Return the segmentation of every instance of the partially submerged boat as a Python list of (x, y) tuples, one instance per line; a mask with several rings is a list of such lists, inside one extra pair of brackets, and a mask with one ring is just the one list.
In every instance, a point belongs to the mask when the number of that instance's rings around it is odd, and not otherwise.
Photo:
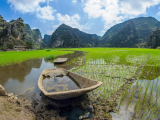
[(68, 59), (69, 58), (58, 58), (54, 60), (55, 61), (53, 62), (58, 64), (66, 62)]
[[(62, 68), (55, 68), (51, 69), (44, 69), (39, 78), (38, 82), (38, 86), (39, 88), (44, 94), (45, 95), (53, 99), (65, 99), (70, 98), (77, 97), (93, 90), (97, 88), (103, 84), (102, 82), (89, 79), (74, 73), (66, 70)], [(44, 87), (43, 84), (44, 77), (61, 77), (64, 76), (69, 76), (70, 79), (71, 77), (73, 81), (78, 87), (79, 85), (80, 89), (71, 90), (63, 91), (48, 92)]]

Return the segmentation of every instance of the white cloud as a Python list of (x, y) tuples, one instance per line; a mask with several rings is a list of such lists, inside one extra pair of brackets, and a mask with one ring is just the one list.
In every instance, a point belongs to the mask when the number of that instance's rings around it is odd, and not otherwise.
[(40, 28), (34, 27), (31, 28), (34, 29), (38, 29)]
[(43, 8), (39, 7), (37, 9), (37, 17), (41, 19), (48, 20), (54, 20), (55, 18), (53, 15), (53, 13), (57, 10), (53, 10), (53, 8), (49, 6), (44, 6), (46, 7), (41, 7)]
[(160, 0), (86, 0), (88, 1), (84, 3), (85, 7), (83, 8), (84, 12), (86, 12), (88, 14), (89, 18), (97, 18), (101, 17), (105, 24), (104, 28), (107, 29), (114, 25), (115, 24), (120, 23), (123, 19), (127, 18), (134, 17), (141, 14), (146, 14), (146, 9), (152, 6), (156, 5), (160, 3)]
[[(52, 14), (56, 11), (51, 7), (49, 6), (49, 2), (54, 0), (8, 0), (7, 2), (11, 4), (12, 5), (10, 5), (12, 9), (13, 7), (13, 9), (22, 13), (35, 13), (38, 18), (45, 20), (54, 20), (54, 15)], [(47, 1), (47, 6), (42, 7), (38, 4), (42, 3), (46, 3)]]
[(58, 19), (60, 23), (58, 24), (62, 24), (63, 23), (70, 26), (74, 28), (77, 28), (81, 30), (86, 29), (91, 29), (85, 25), (80, 25), (78, 21), (80, 20), (80, 16), (78, 14), (74, 14), (73, 16), (66, 15), (68, 14), (64, 15), (64, 16), (59, 13), (57, 15), (57, 19)]
[(101, 30), (101, 32), (103, 35), (106, 31), (107, 30)]
[(72, 1), (74, 4), (77, 3), (77, 0), (72, 0)]
[(48, 35), (52, 35), (52, 34), (55, 30), (56, 29), (58, 28), (60, 24), (56, 25), (54, 25), (53, 28), (53, 30), (48, 30), (47, 33)]
[(49, 2), (54, 0), (47, 0), (47, 6), (49, 6)]
[(9, 0), (6, 2), (10, 3), (12, 8), (23, 13), (34, 12), (35, 12), (40, 3), (44, 3), (47, 1), (43, 0)]
[(157, 15), (160, 16), (160, 12), (158, 12)]

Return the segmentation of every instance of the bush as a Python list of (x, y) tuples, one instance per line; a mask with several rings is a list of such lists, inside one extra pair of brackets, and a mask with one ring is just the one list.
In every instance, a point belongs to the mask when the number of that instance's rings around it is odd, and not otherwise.
[(12, 49), (13, 49), (14, 45), (12, 43), (8, 43), (10, 44), (7, 44), (7, 48)]
[(159, 46), (155, 49), (159, 49), (160, 51), (160, 46)]
[(52, 50), (50, 50), (50, 49), (46, 49), (47, 52)]
[(26, 47), (27, 45), (28, 49), (32, 49), (33, 48), (33, 44), (31, 42), (27, 41), (25, 44)]
[(40, 47), (38, 48), (36, 49), (38, 50), (42, 50), (44, 49)]
[(47, 60), (51, 60), (55, 58), (55, 56), (54, 55), (50, 55), (45, 58)]
[(1, 49), (1, 50), (6, 51), (7, 51), (7, 44), (4, 44)]

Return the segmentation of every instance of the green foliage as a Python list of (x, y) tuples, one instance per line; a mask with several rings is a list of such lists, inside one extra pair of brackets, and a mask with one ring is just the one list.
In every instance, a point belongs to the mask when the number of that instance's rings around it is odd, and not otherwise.
[(46, 49), (47, 52), (52, 50), (50, 50), (50, 49)]
[(160, 46), (160, 31), (158, 30), (155, 31), (151, 34), (149, 39), (146, 43), (146, 46), (150, 48), (156, 48)]
[(32, 49), (33, 48), (33, 44), (32, 43), (27, 41), (25, 44), (26, 47), (27, 45), (28, 49)]
[(19, 34), (19, 32), (16, 28), (13, 32), (13, 36), (17, 38)]
[(24, 23), (21, 21), (20, 21), (16, 24), (19, 26), (24, 26)]
[(55, 56), (54, 55), (50, 55), (45, 58), (46, 60), (50, 60), (55, 59)]
[(88, 43), (84, 46), (87, 47), (91, 47), (93, 46), (89, 43)]
[(6, 51), (7, 51), (7, 44), (4, 44), (1, 49), (1, 50)]
[(14, 45), (12, 43), (8, 43), (7, 46), (7, 48), (12, 49), (13, 49)]

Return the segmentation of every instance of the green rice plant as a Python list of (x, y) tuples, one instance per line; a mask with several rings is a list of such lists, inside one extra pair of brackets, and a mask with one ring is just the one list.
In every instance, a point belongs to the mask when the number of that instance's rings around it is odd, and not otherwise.
[(147, 114), (147, 110), (146, 107), (143, 111), (141, 118), (143, 119)]
[(145, 106), (145, 102), (148, 90), (150, 83), (149, 81), (147, 85), (148, 86), (146, 86), (144, 95), (142, 103), (143, 103), (143, 106)]
[(120, 107), (121, 106), (124, 99), (128, 91), (128, 90), (131, 86), (130, 84), (126, 89), (121, 96), (120, 101), (119, 109)]
[(134, 92), (135, 94), (135, 88), (136, 90), (137, 86), (135, 86), (132, 91), (131, 96), (129, 98), (129, 102), (128, 100), (127, 107), (129, 105), (132, 99)]
[(56, 58), (55, 57), (54, 55), (50, 55), (44, 58), (47, 60), (51, 60)]

